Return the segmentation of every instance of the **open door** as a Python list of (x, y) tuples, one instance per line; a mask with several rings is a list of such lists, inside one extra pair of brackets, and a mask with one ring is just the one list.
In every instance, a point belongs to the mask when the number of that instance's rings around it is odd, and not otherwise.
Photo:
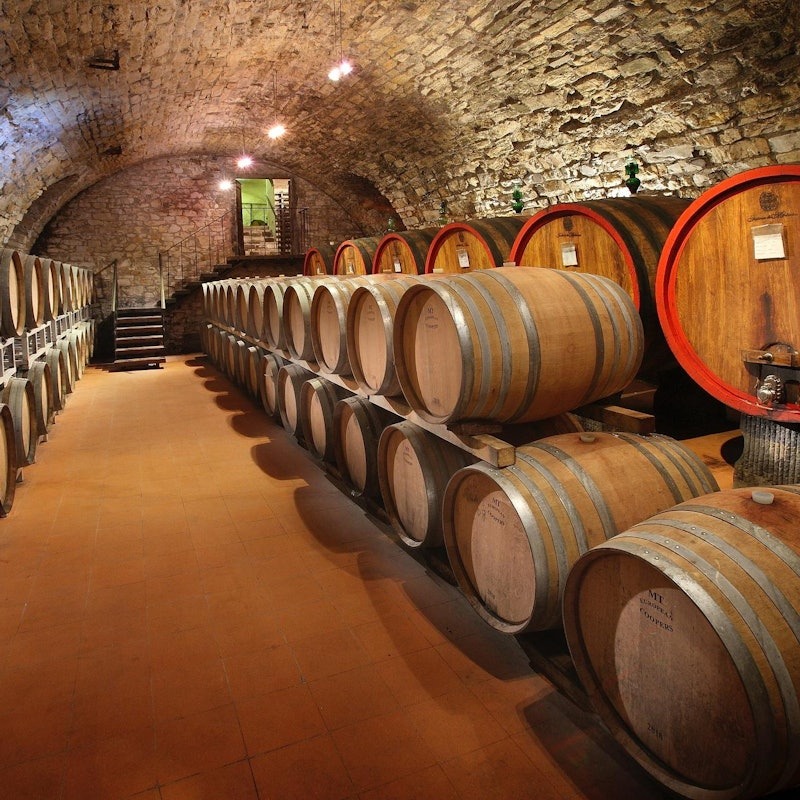
[(237, 212), (242, 234), (242, 251), (244, 255), (275, 255), (292, 254), (292, 231), (290, 205), (290, 181), (286, 179), (254, 178), (237, 178)]

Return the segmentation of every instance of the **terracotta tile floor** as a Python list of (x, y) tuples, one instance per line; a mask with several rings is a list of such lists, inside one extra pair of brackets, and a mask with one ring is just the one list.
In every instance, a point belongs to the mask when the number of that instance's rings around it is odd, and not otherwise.
[(170, 359), (164, 369), (119, 374), (88, 368), (19, 487), (12, 514), (0, 523), (0, 794), (15, 800), (211, 799), (216, 800), (495, 798), (660, 800), (667, 795), (627, 759), (593, 718), (580, 711), (531, 670), (517, 642), (487, 628), (453, 587), (430, 575), (329, 482), (307, 453), (200, 357)]

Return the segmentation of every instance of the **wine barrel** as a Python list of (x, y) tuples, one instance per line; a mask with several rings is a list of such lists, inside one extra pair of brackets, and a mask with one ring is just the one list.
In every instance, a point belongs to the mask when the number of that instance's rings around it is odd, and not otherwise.
[(337, 276), (304, 276), (293, 281), (291, 285), (287, 287), (283, 299), (283, 307), (282, 320), (284, 328), (284, 337), (287, 349), (292, 358), (308, 361), (314, 361), (314, 352), (311, 328), (311, 310), (314, 294), (320, 285), (336, 282), (340, 280)]
[(499, 469), (482, 462), (458, 472), (448, 486), (443, 505), (444, 537), (451, 565), (460, 587), (480, 616), (497, 630), (508, 633), (560, 627), (562, 591), (571, 564), (590, 547), (675, 504), (719, 488), (710, 471), (695, 454), (670, 437), (597, 432), (557, 435), (517, 448), (515, 465)]
[(261, 350), (257, 347), (251, 345), (246, 348), (245, 355), (244, 380), (244, 385), (248, 392), (252, 397), (260, 399), (260, 377), (259, 373), (262, 362)]
[(5, 248), (0, 254), (0, 335), (7, 338), (19, 336), (23, 332), (26, 316), (25, 287), (25, 275), (22, 255), (16, 250)]
[(59, 286), (60, 308), (61, 313), (64, 314), (75, 310), (74, 301), (74, 295), (71, 278), (71, 265), (61, 262), (59, 264)]
[(30, 363), (26, 376), (33, 388), (35, 404), (36, 429), (39, 436), (45, 436), (53, 423), (55, 411), (52, 404), (53, 390), (51, 369), (47, 361), (37, 361)]
[(347, 319), (349, 304), (353, 294), (359, 286), (371, 285), (394, 280), (396, 276), (389, 274), (378, 274), (342, 279), (335, 282), (322, 282), (315, 288), (309, 317), (310, 333), (314, 356), (321, 372), (346, 376), (351, 375), (351, 370), (347, 346)]
[(408, 421), (404, 421), (387, 426), (380, 437), (378, 449), (378, 476), (384, 507), (397, 534), (406, 545), (413, 548), (438, 546), (442, 544), (442, 501), (448, 481), (460, 469), (477, 461), (471, 454)]
[(373, 272), (373, 259), (381, 237), (366, 237), (364, 238), (347, 240), (341, 243), (337, 249), (334, 260), (334, 274), (348, 276), (369, 274)]
[(40, 261), (42, 266), (42, 273), (44, 292), (44, 322), (52, 321), (59, 314), (59, 280), (58, 276), (59, 266), (58, 262), (48, 258), (40, 257)]
[(232, 379), (237, 386), (246, 390), (247, 356), (248, 343), (241, 339), (234, 337), (232, 344), (233, 350), (233, 364)]
[(505, 267), (443, 278), (410, 287), (399, 302), (395, 317), (393, 349), (398, 378), (407, 402), (425, 421), (439, 423), (467, 419), (490, 419), (502, 422), (522, 422), (548, 418), (615, 393), (629, 384), (640, 366), (643, 348), (642, 323), (629, 297), (615, 283), (599, 276), (538, 268)]
[(67, 394), (73, 393), (75, 384), (78, 379), (77, 375), (78, 371), (78, 359), (77, 352), (74, 340), (67, 337), (62, 337), (56, 341), (55, 345), (63, 354), (65, 368), (63, 372), (66, 390)]
[(583, 555), (575, 564), (567, 582), (564, 599), (564, 627), (575, 666), (597, 712), (630, 755), (673, 792), (695, 800), (754, 798), (800, 784), (800, 534), (796, 522), (800, 509), (800, 486), (760, 489), (734, 489), (691, 500), (656, 515)]
[(387, 233), (378, 243), (373, 259), (373, 274), (406, 274), (415, 275), (424, 273), (426, 260), (430, 245), (439, 229), (435, 228), (427, 228), (413, 230)]
[(11, 412), (8, 406), (0, 404), (0, 516), (5, 517), (11, 511), (16, 490), (17, 464), (14, 425)]
[(305, 442), (310, 452), (321, 461), (334, 462), (335, 438), (334, 415), (336, 404), (349, 393), (344, 389), (323, 378), (315, 377), (302, 384), (300, 398), (299, 416)]
[(379, 439), (383, 430), (389, 425), (400, 420), (397, 416), (380, 408), (365, 398), (353, 395), (339, 401), (334, 410), (334, 449), (335, 461), (342, 478), (354, 496), (375, 499), (379, 497), (380, 491), (377, 456)]
[(38, 430), (36, 418), (35, 398), (33, 387), (30, 381), (24, 378), (12, 377), (6, 383), (0, 396), (0, 400), (9, 407), (13, 423), (16, 452), (16, 462), (18, 467), (34, 464), (38, 441)]
[(286, 327), (284, 323), (284, 301), (287, 290), (297, 281), (313, 281), (319, 279), (319, 276), (283, 277), (269, 283), (265, 291), (265, 315), (264, 336), (269, 349), (288, 356), (288, 350), (286, 338)]
[(401, 393), (400, 383), (397, 377), (392, 349), (394, 321), (397, 306), (402, 296), (409, 288), (422, 280), (420, 277), (407, 275), (392, 281), (369, 284), (356, 288), (349, 302), (346, 323), (346, 348), (350, 370), (359, 387), (369, 394), (395, 396)]
[(800, 165), (781, 165), (745, 171), (720, 183), (697, 198), (679, 218), (665, 244), (658, 267), (656, 293), (658, 313), (668, 343), (683, 369), (707, 392), (729, 407), (754, 416), (766, 416), (778, 421), (800, 423), (800, 391), (797, 378), (800, 365), (800, 285), (796, 279), (800, 265), (800, 239), (794, 220), (800, 211)]
[(286, 362), (279, 355), (269, 352), (264, 352), (260, 380), (260, 396), (263, 408), (269, 417), (279, 417), (278, 386), (278, 373)]
[(52, 393), (51, 400), (52, 409), (56, 412), (63, 410), (68, 392), (72, 390), (68, 388), (68, 373), (69, 369), (66, 355), (60, 348), (53, 346), (45, 350), (45, 360), (50, 368)]
[(460, 273), (498, 267), (508, 262), (511, 248), (522, 226), (528, 218), (524, 216), (492, 218), (450, 223), (439, 229), (430, 244), (425, 262), (425, 273)]
[(321, 244), (314, 247), (309, 248), (304, 257), (303, 275), (330, 275), (334, 274), (334, 264), (337, 247), (331, 244)]
[(279, 413), (283, 427), (299, 441), (303, 442), (303, 432), (299, 414), (301, 393), (303, 383), (316, 377), (313, 373), (299, 365), (290, 363), (283, 366), (278, 373), (277, 395)]
[(260, 280), (252, 283), (249, 288), (247, 306), (247, 318), (245, 328), (245, 332), (253, 338), (259, 341), (265, 341), (265, 331), (264, 333), (266, 319), (265, 310), (265, 296), (269, 280)]
[(43, 269), (40, 259), (33, 255), (25, 255), (23, 262), (25, 303), (25, 320), (24, 327), (30, 330), (40, 327), (45, 322), (45, 293)]

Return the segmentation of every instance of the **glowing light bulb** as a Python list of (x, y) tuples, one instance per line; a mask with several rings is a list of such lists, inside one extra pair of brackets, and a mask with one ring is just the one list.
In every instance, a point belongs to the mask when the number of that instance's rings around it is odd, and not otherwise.
[(339, 71), (341, 76), (345, 76), (350, 74), (352, 72), (353, 68), (352, 64), (346, 60), (342, 60), (338, 66)]
[(286, 133), (286, 129), (284, 125), (280, 123), (277, 123), (269, 129), (267, 133), (270, 139), (277, 139), (281, 137)]
[(233, 182), (228, 179), (224, 179), (219, 182), (218, 187), (221, 191), (230, 191), (233, 187)]
[(237, 160), (237, 164), (238, 168), (242, 169), (246, 169), (252, 166), (253, 160), (251, 156), (247, 155), (243, 155)]
[(335, 82), (339, 81), (342, 75), (340, 67), (336, 66), (338, 67), (334, 67), (329, 71), (328, 76), (329, 79)]

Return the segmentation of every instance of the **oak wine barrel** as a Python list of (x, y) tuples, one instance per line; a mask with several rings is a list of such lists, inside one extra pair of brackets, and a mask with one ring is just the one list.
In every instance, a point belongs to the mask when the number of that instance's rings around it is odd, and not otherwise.
[(0, 404), (0, 516), (4, 517), (9, 514), (13, 505), (17, 480), (17, 463), (14, 425), (11, 411), (7, 405)]
[(301, 388), (299, 414), (304, 439), (310, 452), (321, 461), (334, 462), (335, 440), (334, 414), (337, 403), (349, 393), (344, 389), (323, 378), (316, 377), (304, 382)]
[(25, 328), (31, 330), (39, 327), (45, 322), (45, 292), (43, 267), (39, 257), (32, 255), (26, 255), (23, 260), (25, 303)]
[(405, 544), (412, 548), (441, 546), (442, 542), (442, 500), (448, 481), (460, 469), (477, 460), (470, 454), (407, 420), (387, 426), (381, 434), (378, 449), (378, 476), (384, 507), (397, 534)]
[(439, 229), (430, 244), (426, 258), (425, 273), (460, 273), (499, 267), (508, 262), (511, 249), (518, 234), (527, 217), (522, 216), (492, 218), (450, 223)]
[(499, 469), (482, 462), (456, 473), (448, 486), (443, 505), (444, 536), (450, 562), (461, 589), (480, 616), (497, 630), (508, 633), (560, 627), (562, 592), (570, 566), (584, 551), (667, 507), (718, 488), (710, 471), (694, 453), (669, 437), (596, 432), (555, 435), (517, 448), (515, 465)]
[(314, 361), (311, 314), (312, 303), (315, 292), (321, 285), (341, 281), (337, 276), (304, 276), (294, 280), (286, 289), (283, 298), (283, 307), (282, 318), (286, 347), (291, 357), (299, 360)]
[(62, 337), (56, 341), (55, 347), (63, 353), (65, 369), (63, 371), (67, 395), (72, 393), (78, 378), (78, 358), (76, 346), (74, 340), (68, 337)]
[(63, 410), (66, 401), (66, 397), (71, 388), (68, 388), (69, 370), (67, 358), (63, 350), (54, 345), (46, 350), (44, 358), (50, 368), (52, 393), (51, 400), (51, 404), (55, 412)]
[(679, 218), (665, 244), (658, 267), (656, 290), (658, 313), (668, 343), (681, 366), (707, 393), (740, 412), (784, 422), (800, 422), (800, 282), (796, 279), (800, 265), (800, 237), (795, 220), (800, 211), (800, 165), (780, 165), (749, 170), (724, 180), (694, 201)]
[(45, 361), (36, 360), (30, 364), (26, 376), (33, 388), (36, 423), (36, 429), (39, 436), (45, 436), (52, 425), (55, 412), (52, 402), (53, 393), (52, 374), (49, 364)]
[(290, 363), (282, 366), (278, 373), (277, 391), (279, 415), (284, 429), (291, 434), (299, 441), (303, 442), (303, 432), (299, 413), (302, 385), (307, 381), (316, 377), (314, 373), (297, 364)]
[(40, 261), (42, 266), (42, 273), (44, 293), (44, 320), (48, 322), (54, 319), (59, 314), (59, 279), (58, 275), (59, 267), (59, 262), (44, 257), (40, 257)]
[(373, 274), (404, 274), (417, 275), (425, 272), (425, 265), (429, 248), (439, 228), (425, 228), (419, 229), (387, 233), (380, 239), (373, 257)]
[(264, 351), (260, 376), (260, 396), (263, 408), (269, 417), (279, 417), (278, 386), (278, 373), (286, 362), (280, 355)]
[(380, 489), (378, 474), (378, 446), (381, 434), (388, 425), (400, 421), (399, 417), (377, 406), (365, 398), (353, 394), (339, 401), (334, 410), (334, 435), (335, 461), (343, 479), (354, 496), (375, 499), (379, 497)]
[(332, 244), (323, 244), (325, 243), (309, 248), (304, 257), (303, 272), (304, 275), (330, 275), (334, 274), (334, 264), (337, 247)]
[(643, 326), (631, 300), (617, 284), (600, 276), (540, 268), (506, 267), (447, 277), (410, 286), (399, 302), (395, 317), (393, 347), (397, 375), (407, 403), (427, 422), (440, 423), (468, 419), (488, 419), (504, 422), (522, 422), (549, 418), (622, 390), (638, 372), (643, 350)]
[(39, 436), (36, 415), (35, 399), (33, 387), (30, 381), (24, 378), (12, 377), (6, 383), (0, 395), (0, 400), (9, 407), (13, 421), (14, 433), (14, 441), (16, 449), (16, 462), (18, 467), (26, 466), (34, 463)]
[(346, 240), (341, 243), (337, 249), (334, 260), (334, 274), (344, 276), (363, 275), (373, 273), (373, 260), (380, 237), (365, 237), (363, 238)]
[(346, 348), (350, 370), (359, 387), (369, 394), (392, 396), (401, 394), (401, 388), (396, 372), (392, 349), (394, 320), (397, 307), (402, 296), (409, 288), (422, 280), (419, 276), (404, 275), (393, 281), (369, 284), (356, 288), (348, 305), (346, 324)]
[(25, 274), (22, 254), (15, 250), (7, 248), (0, 253), (0, 335), (6, 338), (18, 337), (23, 331), (26, 317), (25, 286)]
[(252, 397), (260, 399), (260, 393), (259, 373), (262, 362), (262, 351), (256, 346), (251, 345), (246, 348), (245, 357), (244, 379), (243, 383), (249, 395)]
[(349, 304), (354, 293), (360, 286), (367, 286), (395, 280), (397, 276), (390, 274), (378, 274), (342, 279), (336, 282), (322, 282), (315, 288), (310, 313), (310, 332), (314, 355), (320, 371), (324, 373), (348, 376), (352, 373), (350, 363), (347, 342), (347, 320)]
[(800, 510), (800, 486), (726, 490), (685, 502), (660, 513), (585, 553), (575, 564), (567, 582), (564, 599), (564, 627), (574, 664), (596, 711), (619, 742), (639, 764), (674, 793), (697, 800), (744, 800), (800, 785), (800, 533), (796, 523)]

